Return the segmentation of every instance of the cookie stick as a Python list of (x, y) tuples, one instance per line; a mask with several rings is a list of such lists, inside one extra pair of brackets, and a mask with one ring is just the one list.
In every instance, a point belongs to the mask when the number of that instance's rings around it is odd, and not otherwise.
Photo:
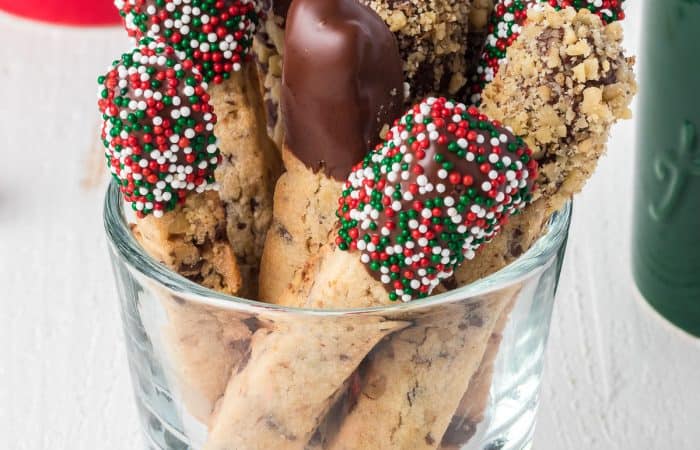
[[(610, 127), (618, 120), (630, 117), (629, 104), (636, 90), (632, 67), (635, 61), (624, 57), (621, 45), (623, 29), (616, 23), (605, 26), (584, 10), (576, 14), (571, 8), (556, 14), (548, 8), (544, 14), (541, 10), (530, 12), (531, 19), (523, 30), (526, 36), (518, 39), (508, 50), (504, 75), (499, 76), (487, 86), (482, 110), (509, 125), (536, 151), (534, 156), (540, 163), (539, 190), (535, 197), (537, 201), (524, 212), (521, 219), (516, 218), (471, 264), (456, 271), (456, 285), (464, 285), (499, 269), (519, 256), (537, 238), (538, 230), (524, 228), (523, 223), (540, 224), (583, 187), (605, 149)], [(586, 37), (574, 36), (578, 31)], [(525, 238), (517, 238), (524, 230)], [(526, 216), (537, 213), (536, 219)]]
[[(216, 121), (201, 75), (176, 57), (173, 48), (145, 39), (138, 48), (116, 60), (109, 72), (98, 80), (101, 84), (99, 106), (104, 121), (102, 132), (108, 164), (127, 202), (131, 204), (137, 217), (133, 230), (135, 236), (149, 254), (172, 269), (196, 282), (225, 293), (235, 294), (242, 283), (235, 257), (225, 236), (225, 220), (223, 208), (218, 198), (213, 173), (219, 161), (219, 152), (213, 132)], [(196, 365), (188, 358), (179, 358), (176, 370), (185, 373), (181, 379), (192, 391), (212, 403), (221, 392), (212, 392), (210, 380), (186, 375)], [(225, 382), (227, 375), (217, 361), (208, 367), (211, 378), (215, 372)], [(173, 323), (199, 319), (190, 314), (186, 317), (169, 314)], [(201, 333), (217, 335), (219, 329), (204, 329)], [(169, 312), (170, 298), (163, 296), (163, 305)], [(202, 409), (193, 405), (193, 414), (202, 417)], [(173, 347), (178, 350), (180, 340), (176, 338)]]
[[(357, 404), (346, 420), (338, 435), (337, 442), (341, 443), (337, 448), (352, 448), (352, 444), (348, 446), (348, 442), (360, 442), (373, 448), (400, 448), (402, 442), (407, 443), (420, 438), (411, 432), (411, 425), (406, 423), (406, 417), (403, 417), (402, 427), (397, 431), (389, 427), (392, 432), (382, 431), (376, 423), (371, 423), (365, 418), (374, 416), (389, 404), (401, 404), (398, 395), (395, 402), (392, 398), (370, 399), (365, 396), (360, 396)], [(611, 35), (597, 39), (592, 39), (588, 44), (592, 46), (592, 53), (596, 55), (596, 50), (600, 51), (599, 57), (610, 64), (609, 57), (614, 64), (614, 70), (623, 77), (622, 86), (617, 85), (617, 80), (607, 80), (598, 84), (596, 89), (606, 90), (606, 86), (611, 87), (613, 92), (620, 92), (620, 98), (612, 99), (608, 96), (610, 110), (609, 114), (604, 114), (599, 118), (590, 117), (590, 133), (578, 130), (575, 135), (578, 139), (585, 140), (595, 139), (604, 142), (607, 136), (610, 125), (616, 120), (613, 111), (623, 116), (627, 114), (627, 108), (634, 86), (624, 84), (631, 80), (629, 63), (622, 57), (619, 45), (619, 29), (616, 33), (614, 25), (610, 30)], [(565, 23), (574, 21), (575, 12), (571, 9), (561, 13), (555, 13), (551, 10), (547, 19), (540, 22), (541, 27), (532, 34), (551, 36), (551, 30), (562, 29), (562, 35), (552, 41), (548, 41), (549, 46), (540, 46), (546, 49), (569, 49), (569, 53), (573, 52), (579, 39), (575, 33), (564, 33)], [(572, 68), (583, 62), (585, 58), (578, 60), (569, 54), (571, 66), (560, 68), (551, 65), (547, 71), (545, 67), (541, 73), (534, 70), (527, 73), (531, 76), (539, 73), (551, 75), (552, 71), (561, 75), (561, 82), (565, 82), (564, 78), (572, 76), (580, 70)], [(398, 365), (396, 358), (375, 359), (370, 369), (368, 376), (396, 373)], [(585, 29), (590, 29), (590, 35), (594, 36), (599, 33), (604, 33), (601, 22), (589, 13), (580, 13), (580, 27), (577, 31), (581, 34)], [(580, 155), (573, 158), (579, 161), (571, 161), (569, 166), (575, 175), (583, 155), (589, 156), (588, 147), (576, 148)], [(532, 50), (522, 55), (526, 61), (537, 60), (539, 56), (547, 63), (552, 53), (541, 54)], [(581, 107), (581, 111), (578, 116), (579, 119), (590, 113), (583, 93), (579, 91), (580, 97), (573, 97)], [(423, 406), (419, 403), (413, 402), (411, 409), (424, 407), (427, 412), (431, 403), (443, 404), (443, 398), (439, 396), (432, 396)], [(519, 88), (531, 86), (535, 83), (542, 84), (542, 79), (536, 78), (528, 83), (523, 80), (519, 80)], [(521, 108), (517, 109), (521, 115), (525, 111), (537, 111), (536, 118), (542, 111), (547, 112), (546, 108)], [(534, 42), (533, 46), (538, 46), (537, 36), (529, 35), (524, 37), (522, 42)], [(564, 41), (557, 46), (556, 40), (574, 36), (573, 42)], [(525, 89), (524, 94), (536, 95), (539, 91), (535, 89), (531, 90)], [(545, 147), (546, 152), (552, 151), (552, 156), (556, 154), (554, 148)], [(561, 100), (571, 106), (571, 93), (568, 99)], [(438, 445), (442, 435), (437, 435), (435, 439)], [(413, 429), (423, 429), (425, 424), (421, 424)], [(403, 431), (406, 440), (401, 441), (400, 436)], [(550, 194), (546, 191), (537, 195), (541, 196)], [(447, 410), (443, 414), (451, 415), (452, 411)], [(381, 345), (392, 345), (392, 339), (386, 344)], [(608, 54), (611, 45), (614, 51)], [(608, 66), (601, 61), (601, 67)], [(353, 440), (348, 439), (349, 435), (353, 435)], [(548, 184), (546, 176), (542, 178)], [(593, 114), (602, 114), (598, 111)], [(545, 28), (550, 33), (544, 32)], [(439, 375), (434, 373), (434, 378)], [(507, 79), (505, 74), (503, 80)], [(444, 424), (444, 420), (439, 421)]]
[(283, 154), (287, 171), (280, 179), (275, 190), (274, 222), (266, 241), (261, 267), (261, 298), (269, 302), (276, 303), (298, 269), (326, 242), (335, 222), (334, 212), (345, 179), (352, 169), (378, 141), (381, 129), (400, 115), (403, 108), (403, 84), (400, 59), (394, 37), (375, 13), (353, 0), (298, 0), (293, 3), (287, 18), (286, 45), (287, 58), (284, 71), (283, 102), (287, 132)]
[[(337, 213), (341, 223), (335, 240), (327, 245), (317, 258), (309, 263), (293, 288), (288, 290), (283, 298), (285, 305), (329, 309), (372, 306), (398, 300), (407, 301), (428, 296), (441, 281), (450, 277), (454, 269), (466, 259), (472, 259), (480, 246), (495, 236), (509, 216), (523, 208), (531, 198), (532, 184), (529, 180), (537, 173), (537, 165), (522, 140), (496, 122), (492, 122), (476, 108), (439, 98), (431, 97), (412, 107), (390, 130), (384, 143), (366, 157), (349, 176)], [(367, 280), (376, 278), (388, 293), (367, 289), (342, 274), (344, 270), (351, 274), (361, 273), (362, 264), (357, 264), (357, 252), (361, 262), (370, 268)], [(368, 292), (379, 294), (363, 301), (357, 287)]]
[(265, 129), (264, 106), (261, 99), (257, 69), (253, 64), (245, 64), (241, 71), (232, 73), (229, 79), (210, 88), (211, 100), (219, 119), (215, 127), (223, 160), (216, 171), (216, 179), (220, 186), (219, 195), (225, 206), (228, 239), (234, 249), (244, 282), (238, 295), (248, 298), (258, 298), (258, 278), (265, 240), (273, 218), (273, 197), (275, 185), (282, 172), (282, 162), (278, 152)]
[(238, 295), (255, 298), (257, 294), (257, 275), (265, 237), (272, 218), (272, 197), (275, 183), (281, 172), (281, 162), (273, 143), (268, 139), (264, 127), (264, 106), (260, 97), (256, 66), (250, 63), (253, 37), (259, 26), (260, 2), (249, 0), (228, 0), (216, 2), (193, 0), (185, 2), (158, 2), (154, 0), (115, 0), (129, 33), (137, 40), (145, 36), (166, 42), (175, 49), (179, 58), (188, 60), (202, 74), (204, 81), (210, 83), (209, 93), (219, 118), (215, 129), (223, 159), (216, 172), (216, 178), (220, 185), (219, 196), (224, 203), (226, 211), (226, 232), (234, 250), (242, 275), (243, 283)]
[(342, 392), (346, 381), (366, 354), (384, 337), (407, 326), (405, 322), (384, 320), (378, 317), (359, 320), (353, 317), (337, 318), (324, 318), (318, 320), (279, 324), (273, 330), (261, 330), (254, 335), (251, 345), (252, 353), (247, 363), (233, 374), (212, 420), (204, 450), (225, 450), (232, 449), (261, 450), (269, 449), (284, 450), (304, 449), (321, 420)]
[[(416, 107), (392, 129), (386, 144), (353, 173), (340, 210), (342, 225), (338, 247), (313, 265), (315, 273), (292, 296), (307, 300), (306, 306), (330, 308), (364, 302), (370, 289), (356, 278), (352, 260), (338, 261), (337, 254), (345, 247), (359, 249), (346, 254), (360, 257), (378, 279), (370, 287), (385, 285), (391, 291), (373, 302), (387, 304), (387, 298), (406, 301), (428, 295), (441, 280), (451, 275), (451, 269), (473, 253), (481, 244), (494, 236), (508, 216), (522, 207), (529, 200), (531, 185), (529, 176), (536, 176), (536, 165), (521, 140), (497, 124), (491, 123), (475, 109), (438, 99), (429, 99)], [(335, 436), (330, 436), (327, 448), (435, 448), (473, 374), (477, 369), (493, 327), (502, 309), (519, 288), (515, 287), (505, 295), (488, 296), (469, 304), (456, 303), (417, 320), (415, 325), (379, 344), (369, 359), (365, 377), (366, 394), (361, 394)], [(453, 408), (449, 414), (439, 415), (442, 408)]]
[[(165, 290), (160, 291), (154, 290), (168, 317), (167, 325), (161, 330), (165, 345), (164, 349), (172, 361), (170, 368), (188, 412), (202, 423), (206, 423), (215, 403), (223, 392), (231, 372), (237, 363), (243, 359), (248, 349), (250, 330), (224, 313), (205, 306), (174, 298)], [(208, 288), (231, 295), (236, 295), (242, 283), (235, 256), (225, 235), (225, 216), (223, 206), (215, 190), (200, 194), (188, 195), (182, 205), (158, 218), (150, 215), (138, 220), (132, 228), (135, 237), (150, 256), (164, 264), (172, 270)]]
[[(298, 108), (298, 115), (288, 125), (297, 127), (287, 137), (296, 139), (291, 147), (305, 152), (302, 160), (290, 151), (285, 151), (288, 172), (281, 179), (276, 190), (276, 214), (299, 240), (290, 243), (294, 249), (283, 255), (306, 257), (313, 250), (307, 247), (304, 235), (309, 230), (322, 236), (311, 239), (325, 241), (334, 221), (333, 215), (342, 184), (331, 176), (350, 171), (353, 164), (365, 154), (370, 136), (378, 135), (393, 102), (400, 104), (402, 83), (399, 57), (392, 36), (372, 11), (352, 0), (296, 2), (290, 16), (290, 34), (300, 41), (288, 45), (289, 52), (299, 51), (300, 57), (292, 60), (300, 65), (292, 69), (295, 76), (286, 81), (294, 85), (289, 94), (291, 107)], [(276, 442), (274, 448), (298, 448), (306, 443), (347, 379), (379, 339), (405, 325), (393, 322), (371, 322), (364, 325), (361, 339), (351, 330), (333, 322), (317, 325), (319, 336), (308, 340), (308, 330), (284, 329), (258, 333), (253, 342), (251, 360), (245, 369), (233, 375), (210, 429), (208, 448), (265, 448), (266, 443)], [(277, 411), (265, 412), (257, 402), (269, 389), (284, 385), (279, 382), (254, 383), (257, 374), (272, 371), (270, 376), (280, 376), (281, 372), (272, 370), (280, 364), (291, 365), (290, 372), (300, 375), (284, 379), (288, 383), (299, 383), (311, 377), (320, 379), (319, 388), (312, 397), (298, 384), (283, 391), (302, 395), (285, 403)], [(275, 238), (279, 237), (273, 229), (268, 238), (262, 267), (261, 286), (269, 291), (280, 277), (280, 255), (275, 253)], [(264, 430), (253, 436), (238, 432), (251, 418), (273, 417)], [(329, 224), (311, 227), (299, 216), (300, 212), (310, 215), (326, 209)], [(300, 352), (318, 359), (317, 363), (296, 367), (289, 355)], [(380, 64), (389, 64), (388, 74), (380, 78), (374, 69)], [(345, 128), (338, 129), (333, 112), (345, 120)], [(278, 297), (264, 293), (262, 297), (273, 300)], [(310, 132), (319, 142), (304, 135)], [(266, 352), (270, 348), (288, 350)], [(303, 12), (298, 18), (294, 8)], [(326, 201), (323, 208), (313, 207)], [(342, 354), (341, 365), (336, 364)]]
[[(476, 265), (459, 269), (455, 277), (458, 284), (466, 284), (506, 265), (535, 242), (539, 226), (568, 199), (582, 188), (604, 150), (609, 128), (616, 120), (629, 117), (628, 105), (636, 89), (631, 67), (633, 61), (624, 59), (620, 46), (621, 32), (619, 25), (611, 25), (602, 30), (598, 24), (586, 39), (596, 42), (595, 47), (602, 48), (608, 42), (603, 58), (599, 53), (597, 64), (589, 58), (580, 66), (581, 61), (575, 59), (562, 69), (572, 81), (570, 91), (565, 95), (557, 94), (558, 100), (553, 106), (562, 126), (574, 133), (574, 142), (566, 142), (551, 130), (559, 128), (538, 123), (536, 114), (520, 123), (519, 128), (533, 148), (547, 148), (546, 157), (550, 161), (541, 163), (541, 198), (519, 217), (530, 224), (524, 227), (507, 225), (492, 247), (485, 248), (484, 253), (475, 262), (489, 261), (489, 264)], [(536, 52), (537, 41), (528, 38), (543, 31), (547, 15), (537, 14), (525, 28), (526, 40), (517, 39), (514, 48), (508, 50), (508, 60), (515, 59), (504, 66), (505, 74), (497, 76), (491, 87), (487, 85), (483, 107), (507, 121), (515, 122), (519, 114), (513, 100), (506, 100), (507, 96), (522, 88), (531, 108), (536, 111), (546, 103), (551, 103), (549, 95), (542, 97), (537, 94), (547, 92), (553, 83), (545, 90), (537, 88), (548, 84), (530, 79), (531, 70), (547, 70), (542, 65), (533, 67), (524, 56)], [(585, 103), (587, 84), (596, 84), (595, 80), (608, 80), (599, 86), (602, 90), (601, 104), (594, 107), (590, 103), (577, 114), (568, 114), (573, 105)], [(588, 22), (595, 20), (584, 12), (572, 18), (573, 11), (568, 12), (570, 25), (561, 27), (570, 35), (572, 30), (577, 33), (590, 26)], [(459, 430), (451, 428), (449, 433), (451, 442), (459, 442)], [(475, 419), (460, 417), (460, 410), (452, 421), (456, 425)], [(467, 392), (462, 402), (461, 410), (469, 409), (470, 396)], [(589, 70), (584, 77), (580, 72), (585, 66)], [(517, 242), (517, 247), (507, 243), (508, 239)], [(559, 48), (573, 43), (557, 43)], [(474, 383), (491, 384), (480, 379)], [(599, 67), (600, 73), (591, 70), (595, 66)], [(468, 437), (462, 433), (464, 443)], [(482, 411), (476, 411), (477, 419)], [(545, 131), (538, 134), (535, 130)]]
[(180, 62), (172, 48), (151, 40), (144, 40), (136, 49), (117, 60), (107, 74), (99, 79), (100, 99), (98, 105), (103, 117), (102, 138), (106, 148), (107, 163), (123, 194), (137, 216), (135, 231), (147, 249), (165, 264), (197, 281), (205, 281), (210, 287), (234, 294), (240, 285), (238, 269), (220, 224), (223, 214), (215, 192), (214, 172), (221, 158), (213, 131), (216, 121), (202, 77), (186, 63)]

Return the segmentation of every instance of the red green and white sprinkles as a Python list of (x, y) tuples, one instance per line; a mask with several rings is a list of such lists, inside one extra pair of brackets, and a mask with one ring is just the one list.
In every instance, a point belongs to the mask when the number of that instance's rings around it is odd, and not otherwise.
[(220, 83), (229, 77), (231, 72), (240, 70), (243, 62), (250, 60), (253, 38), (259, 23), (260, 5), (254, 0), (115, 0), (115, 4), (119, 10), (129, 34), (139, 40), (144, 37), (162, 39), (178, 51), (183, 53), (183, 57), (192, 60), (206, 82)]
[(99, 109), (103, 116), (102, 139), (106, 149), (107, 164), (118, 183), (126, 201), (131, 204), (138, 217), (150, 214), (160, 217), (166, 212), (174, 209), (190, 191), (201, 192), (215, 188), (214, 171), (221, 157), (213, 131), (216, 121), (202, 77), (192, 66), (191, 61), (180, 61), (175, 55), (175, 50), (165, 44), (145, 39), (139, 47), (117, 60), (106, 75), (99, 77)]
[(577, 10), (586, 9), (599, 16), (606, 23), (623, 20), (625, 16), (622, 6), (625, 0), (497, 0), (489, 27), (489, 31), (483, 52), (471, 81), (470, 102), (475, 105), (479, 105), (481, 100), (481, 93), (487, 84), (495, 78), (501, 65), (505, 63), (507, 49), (518, 37), (527, 18), (528, 9), (539, 4), (548, 4), (558, 10), (571, 6)]
[(472, 259), (480, 245), (494, 237), (508, 217), (526, 205), (530, 200), (538, 165), (523, 140), (498, 123), (490, 121), (475, 108), (441, 98), (429, 98), (415, 106), (394, 124), (383, 143), (350, 173), (336, 212), (341, 224), (336, 243), (341, 250), (359, 251), (361, 261), (367, 265), (372, 274), (386, 286), (391, 300), (407, 301), (428, 296), (441, 280), (451, 276), (454, 269), (466, 259)]

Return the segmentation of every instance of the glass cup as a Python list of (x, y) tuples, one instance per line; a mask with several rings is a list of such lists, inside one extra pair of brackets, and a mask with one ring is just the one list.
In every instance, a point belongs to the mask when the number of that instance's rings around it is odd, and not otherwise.
[(529, 251), (505, 269), (471, 285), (416, 302), (377, 308), (326, 311), (286, 308), (218, 294), (175, 274), (149, 257), (132, 236), (116, 184), (110, 184), (105, 201), (105, 223), (120, 302), (133, 386), (148, 449), (370, 449), (521, 449), (530, 447), (533, 435), (544, 356), (554, 299), (566, 244), (572, 205), (568, 205), (551, 219), (547, 233)]

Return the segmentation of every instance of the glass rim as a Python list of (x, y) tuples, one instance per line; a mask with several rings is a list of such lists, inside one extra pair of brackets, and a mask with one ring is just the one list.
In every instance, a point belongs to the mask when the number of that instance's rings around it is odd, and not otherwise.
[(407, 302), (397, 302), (391, 305), (359, 308), (335, 309), (314, 309), (282, 306), (224, 294), (202, 286), (171, 270), (148, 255), (134, 237), (122, 207), (123, 201), (117, 184), (113, 179), (109, 184), (105, 195), (103, 217), (106, 234), (110, 248), (129, 268), (178, 296), (185, 296), (188, 300), (223, 309), (235, 309), (252, 313), (269, 313), (274, 311), (295, 314), (318, 316), (333, 316), (353, 314), (402, 313), (459, 301), (464, 302), (471, 298), (477, 299), (492, 292), (505, 289), (547, 268), (567, 239), (572, 212), (572, 201), (568, 201), (564, 207), (550, 218), (547, 232), (526, 252), (513, 262), (502, 269), (488, 276), (461, 287), (423, 299)]

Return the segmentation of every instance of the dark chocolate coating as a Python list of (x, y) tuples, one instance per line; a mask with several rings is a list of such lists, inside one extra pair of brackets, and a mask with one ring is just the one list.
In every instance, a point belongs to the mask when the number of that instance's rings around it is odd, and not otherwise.
[(321, 171), (338, 180), (345, 180), (353, 166), (363, 160), (364, 156), (379, 143), (381, 129), (401, 116), (403, 106), (403, 85), (402, 64), (395, 37), (378, 15), (355, 0), (294, 0), (289, 11), (285, 39), (285, 57), (281, 98), (286, 127), (286, 145), (294, 155), (314, 171)]
[(285, 18), (287, 15), (292, 0), (271, 0), (272, 6), (272, 10), (274, 14), (280, 17)]

